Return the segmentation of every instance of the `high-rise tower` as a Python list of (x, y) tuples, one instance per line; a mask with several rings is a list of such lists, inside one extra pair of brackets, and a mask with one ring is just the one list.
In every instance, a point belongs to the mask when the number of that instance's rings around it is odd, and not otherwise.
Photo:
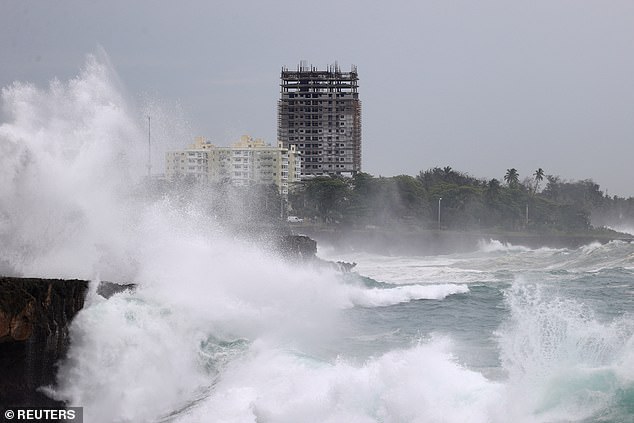
[(295, 72), (282, 67), (281, 78), (281, 92), (278, 104), (278, 139), (287, 149), (289, 145), (295, 145), (302, 156), (302, 179), (325, 175), (353, 175), (361, 170), (361, 103), (358, 96), (358, 76), (356, 67), (352, 65), (351, 72), (342, 72), (337, 64), (329, 66), (326, 70), (319, 70), (302, 62)]

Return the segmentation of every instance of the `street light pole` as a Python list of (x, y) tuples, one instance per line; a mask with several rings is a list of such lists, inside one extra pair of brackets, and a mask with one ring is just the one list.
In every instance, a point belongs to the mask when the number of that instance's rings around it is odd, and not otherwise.
[(150, 115), (147, 116), (148, 122), (148, 158), (147, 167), (148, 175), (148, 179), (150, 179), (151, 175), (151, 119)]
[(441, 230), (441, 205), (442, 197), (439, 197), (438, 202), (438, 230)]

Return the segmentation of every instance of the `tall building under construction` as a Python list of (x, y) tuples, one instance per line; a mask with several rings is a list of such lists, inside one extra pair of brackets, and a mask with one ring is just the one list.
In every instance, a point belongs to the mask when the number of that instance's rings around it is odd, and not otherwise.
[(301, 178), (305, 179), (325, 175), (339, 175), (352, 176), (361, 170), (361, 103), (358, 96), (358, 75), (356, 67), (352, 65), (351, 72), (342, 72), (337, 64), (328, 66), (326, 70), (319, 70), (312, 66), (308, 67), (305, 63), (301, 63), (296, 70), (282, 69), (281, 76), (281, 93), (278, 105), (278, 141), (282, 142), (285, 149), (294, 144), (302, 157)]

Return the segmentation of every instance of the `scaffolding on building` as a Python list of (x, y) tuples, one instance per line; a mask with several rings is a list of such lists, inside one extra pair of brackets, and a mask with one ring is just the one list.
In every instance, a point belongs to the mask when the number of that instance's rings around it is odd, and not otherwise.
[(358, 75), (356, 66), (352, 66), (350, 72), (343, 72), (337, 63), (327, 66), (326, 70), (320, 70), (301, 61), (296, 70), (290, 70), (284, 66), (281, 71), (280, 98), (278, 105), (278, 139), (285, 146), (294, 145), (302, 154), (303, 159), (302, 170), (302, 179), (325, 175), (353, 175), (361, 171), (361, 103), (358, 92)]

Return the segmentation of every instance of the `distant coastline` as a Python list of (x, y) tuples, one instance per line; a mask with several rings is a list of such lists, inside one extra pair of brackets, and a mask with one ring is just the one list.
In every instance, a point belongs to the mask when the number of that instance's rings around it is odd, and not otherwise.
[(432, 230), (395, 230), (378, 228), (374, 229), (350, 229), (330, 227), (321, 225), (297, 225), (293, 228), (295, 232), (304, 234), (316, 240), (320, 247), (330, 247), (343, 251), (362, 251), (381, 254), (418, 255), (437, 255), (464, 252), (477, 251), (483, 242), (495, 240), (505, 244), (528, 247), (533, 249), (542, 248), (565, 248), (572, 249), (597, 242), (603, 244), (613, 241), (619, 241), (630, 242), (634, 241), (634, 236), (628, 234), (616, 232), (606, 232), (598, 230), (578, 233), (546, 233), (512, 232)]

